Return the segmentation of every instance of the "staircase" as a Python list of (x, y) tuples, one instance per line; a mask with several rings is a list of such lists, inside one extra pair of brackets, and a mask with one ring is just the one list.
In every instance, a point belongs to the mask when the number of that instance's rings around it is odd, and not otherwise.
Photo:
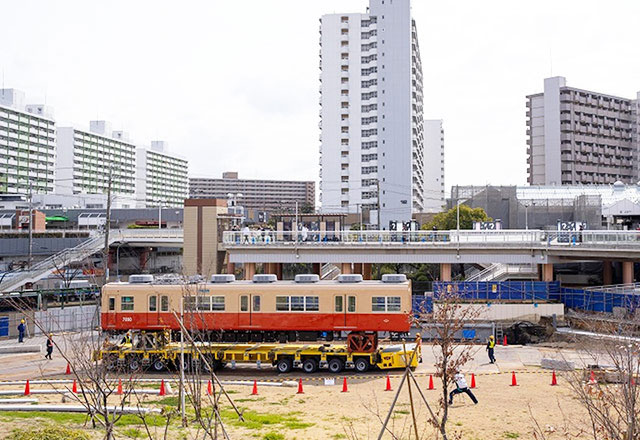
[(485, 269), (469, 276), (464, 280), (467, 281), (479, 282), (488, 281), (505, 281), (511, 279), (527, 279), (536, 278), (538, 274), (538, 269), (536, 265), (528, 264), (514, 264), (494, 263)]
[[(100, 234), (92, 237), (73, 248), (66, 249), (32, 265), (29, 269), (17, 273), (9, 278), (5, 278), (0, 284), (0, 292), (5, 292), (18, 290), (22, 286), (27, 283), (32, 283), (40, 280), (50, 275), (57, 269), (63, 268), (75, 262), (81, 261), (98, 252), (104, 247), (104, 235)], [(117, 237), (111, 235), (110, 242), (115, 241)]]
[(324, 280), (334, 280), (339, 276), (341, 272), (339, 268), (334, 264), (331, 263), (327, 263), (322, 266), (321, 271), (321, 279)]

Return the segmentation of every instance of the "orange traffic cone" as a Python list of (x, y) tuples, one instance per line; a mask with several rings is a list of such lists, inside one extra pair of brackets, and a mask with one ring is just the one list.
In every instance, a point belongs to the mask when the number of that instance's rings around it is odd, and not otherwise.
[(78, 393), (77, 388), (77, 383), (75, 378), (73, 381), (72, 389), (72, 393), (76, 394)]
[(595, 375), (593, 370), (591, 370), (590, 375), (589, 383), (594, 384), (598, 383), (597, 382)]
[(251, 395), (258, 395), (257, 382), (255, 379), (254, 382), (253, 387)]
[(512, 381), (511, 386), (518, 386), (516, 377), (515, 372), (512, 372)]
[(161, 381), (159, 393), (159, 396), (165, 396), (166, 394), (166, 392), (164, 380), (163, 378)]
[(386, 386), (385, 391), (392, 391), (390, 379), (389, 375), (387, 373), (386, 382)]
[(503, 340), (503, 346), (507, 346), (508, 345), (507, 342), (507, 337), (508, 336), (504, 335)]
[(343, 383), (342, 392), (348, 392), (347, 378), (345, 377), (344, 376)]
[(211, 380), (209, 380), (207, 386), (207, 395), (213, 395), (212, 384)]
[(26, 383), (24, 393), (25, 397), (26, 396), (30, 395), (30, 387), (29, 380), (27, 380)]
[(118, 395), (122, 395), (123, 394), (122, 379), (119, 379), (117, 390), (116, 394)]
[(302, 380), (300, 377), (298, 384), (298, 389), (297, 394), (304, 394), (303, 389), (303, 385)]
[(433, 378), (431, 374), (429, 377), (429, 383), (428, 390), (434, 390), (434, 387)]
[(551, 386), (556, 386), (557, 384), (557, 379), (555, 371), (553, 371), (552, 375)]
[(476, 374), (472, 373), (471, 380), (471, 387), (472, 389), (476, 388), (476, 384), (475, 375)]
[(67, 365), (65, 375), (70, 375), (71, 373), (70, 365), (68, 362)]

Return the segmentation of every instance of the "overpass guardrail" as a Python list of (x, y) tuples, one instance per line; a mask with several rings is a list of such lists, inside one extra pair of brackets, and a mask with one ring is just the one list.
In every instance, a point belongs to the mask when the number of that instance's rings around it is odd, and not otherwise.
[(345, 245), (353, 246), (366, 245), (399, 245), (445, 247), (490, 245), (502, 246), (561, 247), (575, 246), (614, 247), (640, 247), (640, 232), (636, 231), (591, 230), (577, 231), (513, 230), (484, 231), (470, 230), (431, 231), (427, 230), (394, 232), (390, 231), (263, 231), (254, 230), (249, 232), (243, 231), (224, 231), (223, 236), (224, 247), (245, 246), (265, 246), (274, 245), (285, 246), (324, 245), (328, 246)]

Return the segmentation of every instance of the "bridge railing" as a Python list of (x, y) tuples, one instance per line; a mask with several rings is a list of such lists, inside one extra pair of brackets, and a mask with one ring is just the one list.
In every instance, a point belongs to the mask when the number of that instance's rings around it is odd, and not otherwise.
[(428, 230), (410, 231), (376, 231), (372, 230), (356, 231), (290, 231), (252, 230), (250, 231), (224, 231), (223, 236), (223, 243), (227, 246), (274, 245), (345, 245), (404, 244), (414, 246), (460, 246), (464, 245), (475, 246), (483, 244), (489, 245), (546, 247), (561, 246), (600, 246), (605, 245), (615, 247), (640, 246), (640, 231), (605, 231), (601, 230), (569, 231), (520, 230), (479, 231), (469, 230), (432, 231)]

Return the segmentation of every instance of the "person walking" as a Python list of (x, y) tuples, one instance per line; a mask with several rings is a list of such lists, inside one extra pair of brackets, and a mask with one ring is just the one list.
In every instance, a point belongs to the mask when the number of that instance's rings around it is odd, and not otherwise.
[(26, 326), (25, 328), (25, 321), (26, 320), (22, 319), (17, 327), (18, 333), (18, 341), (19, 343), (23, 343)]
[(486, 349), (488, 353), (489, 359), (491, 364), (495, 363), (496, 361), (494, 354), (495, 343), (495, 339), (493, 335), (490, 335), (489, 339), (487, 343)]
[(52, 360), (52, 354), (54, 345), (52, 340), (53, 334), (50, 333), (47, 340), (46, 345), (46, 349), (47, 353), (45, 356), (46, 359)]
[(478, 404), (478, 401), (473, 393), (472, 393), (467, 384), (463, 374), (458, 371), (454, 376), (454, 380), (456, 384), (457, 388), (451, 391), (449, 395), (449, 405), (453, 405), (453, 396), (462, 393), (466, 393), (470, 397), (474, 404)]

